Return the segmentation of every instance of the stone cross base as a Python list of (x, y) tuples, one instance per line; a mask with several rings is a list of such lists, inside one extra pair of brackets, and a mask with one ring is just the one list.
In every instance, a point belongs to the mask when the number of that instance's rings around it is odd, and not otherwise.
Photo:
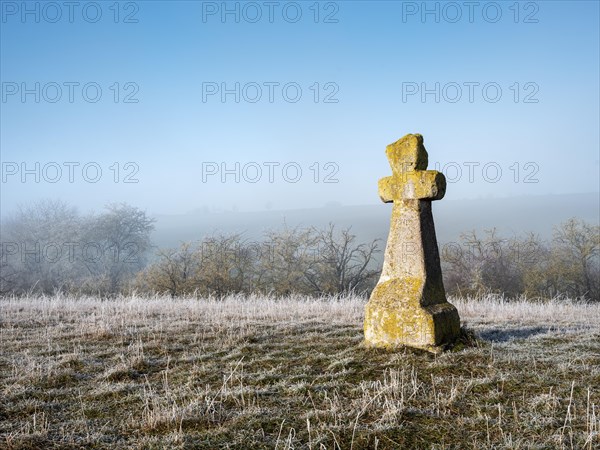
[[(443, 344), (452, 342), (460, 335), (460, 322), (457, 310), (453, 305), (447, 302), (428, 306), (416, 307), (399, 304), (393, 300), (403, 289), (403, 284), (396, 279), (378, 286), (372, 298), (381, 300), (370, 301), (366, 306), (364, 331), (367, 346), (392, 348), (402, 346), (407, 346), (426, 350), (436, 353), (443, 351)], [(392, 300), (388, 306), (384, 299)]]

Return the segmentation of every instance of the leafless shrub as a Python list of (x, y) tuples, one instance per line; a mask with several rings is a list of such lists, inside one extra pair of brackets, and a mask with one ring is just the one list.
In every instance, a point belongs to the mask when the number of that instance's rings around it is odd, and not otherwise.
[(521, 237), (501, 238), (494, 229), (488, 230), (482, 238), (474, 232), (462, 234), (459, 242), (454, 245), (444, 245), (441, 253), (445, 286), (449, 293), (457, 295), (475, 295), (487, 292), (501, 294), (514, 298), (524, 294), (530, 297), (541, 297), (552, 298), (560, 296), (600, 301), (600, 227), (591, 225), (576, 219), (571, 219), (556, 228), (553, 239), (547, 242), (532, 234)]

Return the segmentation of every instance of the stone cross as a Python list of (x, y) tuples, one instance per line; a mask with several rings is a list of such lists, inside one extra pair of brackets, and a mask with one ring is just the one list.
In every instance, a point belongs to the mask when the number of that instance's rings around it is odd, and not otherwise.
[(386, 203), (393, 202), (391, 223), (381, 276), (365, 308), (364, 332), (366, 345), (376, 347), (394, 347), (404, 345), (436, 352), (441, 351), (444, 345), (453, 342), (460, 334), (460, 320), (456, 308), (446, 300), (431, 206), (431, 201), (443, 198), (446, 188), (445, 176), (438, 171), (426, 170), (428, 163), (428, 155), (423, 145), (423, 137), (418, 134), (410, 134), (385, 148), (392, 170), (392, 176), (380, 179), (378, 185), (380, 198)]

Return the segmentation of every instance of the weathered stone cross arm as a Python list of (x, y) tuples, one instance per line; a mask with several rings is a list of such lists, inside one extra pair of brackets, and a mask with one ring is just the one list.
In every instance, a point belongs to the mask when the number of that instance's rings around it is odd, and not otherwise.
[(386, 151), (393, 175), (379, 180), (378, 185), (379, 194), (383, 202), (389, 203), (399, 200), (438, 200), (444, 197), (446, 189), (446, 180), (442, 173), (432, 170), (426, 170), (428, 163), (428, 156), (423, 144), (423, 137), (419, 134), (412, 134), (405, 137), (387, 146)]
[(399, 175), (395, 175), (383, 178), (378, 181), (378, 189), (380, 198), (383, 202), (388, 203), (400, 200), (439, 200), (444, 197), (446, 189), (446, 181), (444, 175), (438, 171), (430, 170), (412, 171)]

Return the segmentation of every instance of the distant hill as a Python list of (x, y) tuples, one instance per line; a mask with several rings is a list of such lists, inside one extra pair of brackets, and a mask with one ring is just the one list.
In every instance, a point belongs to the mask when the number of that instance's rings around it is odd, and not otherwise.
[[(259, 240), (264, 229), (280, 229), (285, 222), (289, 227), (300, 226), (311, 226), (322, 227), (333, 221), (338, 227), (351, 227), (361, 242), (379, 238), (386, 241), (392, 204), (341, 206), (336, 205), (321, 208), (275, 211), (245, 212), (223, 212), (215, 213), (199, 211), (180, 215), (158, 215), (153, 239), (158, 247), (176, 247), (181, 241), (198, 240), (204, 236), (219, 232), (227, 233), (240, 232), (249, 240)], [(456, 240), (462, 232), (473, 230), (481, 231), (496, 227), (501, 235), (508, 236), (532, 231), (545, 238), (550, 237), (554, 226), (574, 216), (596, 224), (600, 222), (600, 193), (554, 195), (461, 200), (444, 200), (434, 202), (433, 210), (438, 242), (444, 243)]]

